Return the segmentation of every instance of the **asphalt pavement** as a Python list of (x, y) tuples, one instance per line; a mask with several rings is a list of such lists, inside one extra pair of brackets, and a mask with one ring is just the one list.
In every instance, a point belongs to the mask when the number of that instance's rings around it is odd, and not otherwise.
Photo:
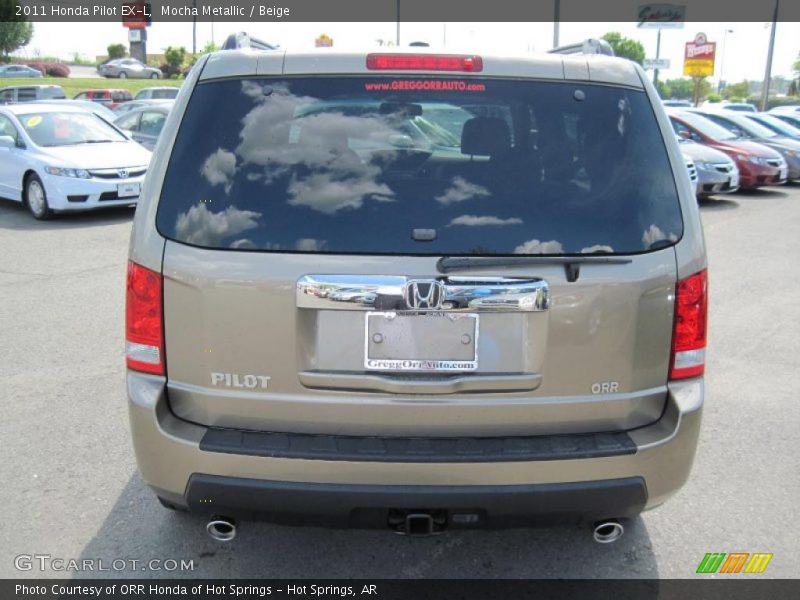
[[(706, 552), (767, 552), (775, 554), (763, 577), (798, 577), (800, 549), (797, 504), (800, 493), (800, 383), (800, 186), (784, 186), (708, 200), (701, 205), (708, 247), (711, 303), (706, 405), (700, 443), (691, 479), (680, 493), (663, 506), (630, 522), (624, 537), (610, 546), (593, 543), (589, 529), (570, 526), (526, 530), (453, 532), (426, 538), (406, 538), (387, 531), (326, 530), (244, 522), (235, 541), (224, 546), (207, 538), (204, 519), (163, 509), (138, 476), (129, 437), (124, 382), (123, 329), (125, 266), (132, 213), (131, 209), (63, 217), (47, 223), (35, 222), (20, 205), (0, 200), (0, 448), (0, 505), (6, 511), (0, 531), (0, 577), (120, 576), (177, 577), (362, 577), (366, 578), (495, 577), (696, 577), (695, 570)], [(37, 555), (67, 559), (95, 559), (95, 568), (112, 566), (109, 571), (68, 572), (46, 569), (18, 557)], [(173, 563), (161, 562), (161, 570), (142, 570), (142, 563), (153, 560), (192, 561), (192, 570), (172, 571)], [(124, 571), (116, 571), (111, 561), (125, 559)]]

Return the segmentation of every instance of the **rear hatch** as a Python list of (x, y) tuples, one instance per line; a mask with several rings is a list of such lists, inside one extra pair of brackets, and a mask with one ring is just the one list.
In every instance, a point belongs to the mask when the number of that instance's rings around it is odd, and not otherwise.
[(669, 367), (676, 267), (673, 247), (683, 229), (673, 174), (653, 111), (644, 91), (610, 85), (481, 77), (391, 74), (384, 76), (293, 77), (210, 80), (197, 85), (174, 145), (157, 215), (157, 228), (167, 239), (163, 261), (166, 364), (170, 405), (176, 416), (201, 424), (254, 430), (363, 435), (515, 435), (631, 429), (657, 420), (663, 409)]

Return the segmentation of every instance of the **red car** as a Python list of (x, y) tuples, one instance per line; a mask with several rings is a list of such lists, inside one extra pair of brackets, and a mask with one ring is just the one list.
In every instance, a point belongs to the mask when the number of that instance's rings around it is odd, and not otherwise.
[(785, 183), (787, 176), (787, 164), (779, 153), (762, 144), (738, 138), (735, 134), (699, 114), (678, 110), (667, 110), (673, 126), (679, 136), (696, 141), (723, 152), (733, 159), (740, 173), (740, 188), (749, 189), (758, 187)]
[(133, 95), (129, 90), (121, 89), (94, 89), (80, 92), (73, 98), (77, 100), (86, 100), (100, 103), (112, 110), (113, 110), (122, 103), (133, 100)]

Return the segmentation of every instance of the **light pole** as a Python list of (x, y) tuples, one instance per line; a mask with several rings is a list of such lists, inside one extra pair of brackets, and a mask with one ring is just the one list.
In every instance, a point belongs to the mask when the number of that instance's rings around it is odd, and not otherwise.
[(734, 29), (728, 29), (726, 28), (724, 32), (722, 50), (720, 64), (720, 71), (718, 83), (718, 93), (721, 93), (722, 88), (722, 84), (724, 80), (724, 72), (725, 54), (727, 47), (727, 37), (728, 33), (734, 33)]
[[(662, 27), (658, 25), (657, 32), (657, 37), (656, 60), (658, 61), (660, 58), (660, 53), (661, 37)], [(653, 81), (653, 85), (657, 87), (658, 79), (659, 75), (659, 71), (658, 67), (654, 68)]]
[(560, 0), (554, 0), (554, 17), (553, 40), (553, 48), (558, 47), (559, 43), (559, 32), (560, 10)]
[(776, 25), (778, 20), (779, 6), (779, 0), (775, 0), (775, 5), (771, 29), (765, 73), (762, 88), (762, 94), (760, 110), (766, 112), (768, 103), (774, 45), (776, 29)]

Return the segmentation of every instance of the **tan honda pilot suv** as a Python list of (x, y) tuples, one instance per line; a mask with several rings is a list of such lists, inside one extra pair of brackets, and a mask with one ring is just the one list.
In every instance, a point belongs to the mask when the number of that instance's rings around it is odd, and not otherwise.
[(637, 64), (600, 53), (552, 53), (522, 57), (439, 53), (425, 47), (366, 52), (237, 49), (208, 54), (191, 70), (159, 139), (135, 217), (128, 264), (126, 326), (127, 386), (133, 442), (142, 477), (165, 506), (204, 515), (212, 538), (232, 540), (239, 520), (262, 519), (284, 523), (386, 528), (402, 534), (429, 534), (452, 528), (518, 527), (556, 521), (590, 524), (596, 541), (609, 542), (621, 536), (625, 519), (661, 504), (685, 484), (693, 461), (701, 421), (707, 302), (706, 256), (698, 208), (678, 144), (657, 94)]

